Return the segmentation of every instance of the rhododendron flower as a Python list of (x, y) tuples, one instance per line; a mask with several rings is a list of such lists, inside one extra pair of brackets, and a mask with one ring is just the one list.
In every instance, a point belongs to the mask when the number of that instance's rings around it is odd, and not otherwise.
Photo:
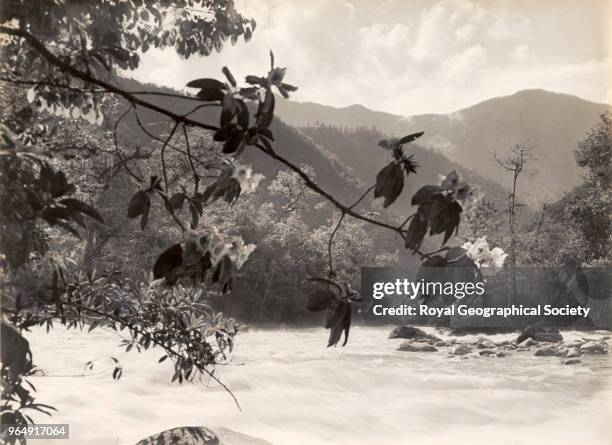
[(228, 251), (228, 255), (231, 261), (235, 264), (239, 270), (245, 262), (253, 251), (255, 250), (256, 246), (252, 244), (245, 245), (245, 244), (241, 237), (234, 237), (231, 241), (230, 246)]
[(263, 175), (258, 173), (253, 175), (252, 167), (235, 163), (233, 171), (232, 177), (236, 179), (239, 183), (241, 188), (241, 192), (248, 194), (254, 192), (262, 179), (264, 179)]
[(237, 236), (228, 237), (224, 235), (214, 226), (208, 226), (199, 230), (199, 237), (198, 239), (199, 247), (202, 253), (208, 252), (210, 255), (210, 261), (214, 267), (224, 256), (228, 256), (231, 261), (240, 269), (246, 261), (251, 253), (255, 250), (256, 246), (253, 244), (245, 244), (241, 237)]
[(492, 274), (503, 267), (505, 260), (508, 255), (499, 246), (491, 250), (485, 236), (484, 237), (478, 238), (474, 243), (466, 242), (462, 247), (467, 251), (466, 254), (476, 265), (483, 273)]

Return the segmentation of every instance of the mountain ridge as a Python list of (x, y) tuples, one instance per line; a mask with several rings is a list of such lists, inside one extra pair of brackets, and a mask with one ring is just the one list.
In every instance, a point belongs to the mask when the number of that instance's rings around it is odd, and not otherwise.
[(509, 95), (491, 98), (454, 112), (445, 114), (425, 114), (410, 116), (400, 116), (389, 113), (372, 111), (360, 105), (340, 108), (287, 101), (278, 103), (277, 112), (280, 118), (291, 125), (301, 127), (328, 125), (344, 128), (366, 127), (375, 129), (388, 136), (397, 136), (418, 131), (426, 132), (418, 143), (431, 150), (437, 151), (466, 168), (476, 171), (481, 175), (509, 187), (510, 179), (494, 161), (492, 152), (504, 157), (515, 144), (526, 144), (530, 146), (534, 155), (528, 166), (530, 171), (521, 178), (519, 191), (529, 204), (538, 206), (557, 197), (582, 183), (582, 170), (576, 165), (573, 153), (578, 143), (597, 122), (601, 113), (612, 110), (612, 105), (592, 102), (566, 93), (558, 93), (540, 89), (525, 89)]

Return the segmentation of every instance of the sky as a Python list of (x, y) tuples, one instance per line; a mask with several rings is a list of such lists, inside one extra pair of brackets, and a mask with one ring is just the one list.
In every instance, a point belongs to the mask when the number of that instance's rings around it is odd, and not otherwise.
[(235, 46), (226, 45), (220, 54), (183, 60), (171, 50), (150, 50), (142, 56), (141, 66), (132, 75), (137, 79), (182, 89), (187, 82), (198, 77), (222, 77), (221, 68), (226, 64), (238, 79), (250, 74), (265, 74), (269, 66), (269, 51), (273, 50), (278, 66), (287, 67), (286, 81), (300, 87), (291, 99), (342, 107), (358, 103), (372, 109), (403, 115), (452, 112), (490, 98), (510, 94), (523, 89), (538, 88), (575, 95), (596, 102), (612, 103), (612, 0), (236, 0), (237, 7), (244, 15), (256, 19), (257, 27), (250, 42), (239, 41)]

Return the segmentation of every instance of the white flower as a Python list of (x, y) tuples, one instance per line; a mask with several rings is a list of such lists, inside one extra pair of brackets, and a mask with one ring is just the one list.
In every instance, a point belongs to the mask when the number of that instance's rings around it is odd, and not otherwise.
[(491, 250), (485, 236), (478, 239), (474, 242), (466, 242), (462, 247), (467, 251), (466, 253), (469, 258), (473, 260), (477, 267), (487, 275), (491, 275), (495, 273), (503, 267), (505, 260), (508, 255), (499, 246)]
[(245, 262), (253, 251), (255, 250), (256, 246), (252, 244), (245, 245), (241, 237), (234, 237), (230, 243), (230, 247), (228, 253), (230, 259), (235, 265), (239, 270)]
[(198, 231), (197, 243), (199, 248), (202, 253), (209, 252), (211, 263), (215, 267), (223, 257), (228, 256), (231, 261), (240, 269), (257, 246), (253, 244), (246, 245), (240, 236), (236, 236), (228, 237), (223, 234), (214, 226), (207, 226)]
[(260, 181), (265, 177), (261, 174), (253, 174), (252, 168), (249, 166), (243, 165), (236, 163), (233, 168), (232, 177), (236, 179), (239, 182), (242, 192), (247, 194), (252, 193), (255, 191)]
[(477, 239), (474, 243), (466, 242), (462, 247), (467, 250), (467, 254), (473, 261), (477, 263), (482, 260), (485, 256), (489, 249), (488, 243), (486, 240), (486, 236)]
[(504, 264), (506, 257), (508, 257), (508, 254), (503, 251), (504, 250), (499, 247), (495, 247), (491, 252), (491, 257), (490, 259), (494, 267), (498, 268), (502, 268)]

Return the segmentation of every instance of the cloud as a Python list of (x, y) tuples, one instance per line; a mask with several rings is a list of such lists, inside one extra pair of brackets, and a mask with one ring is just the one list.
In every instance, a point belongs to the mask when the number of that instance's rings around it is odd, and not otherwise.
[[(404, 115), (452, 111), (490, 97), (511, 93), (523, 88), (543, 88), (580, 95), (586, 98), (602, 101), (609, 99), (610, 65), (605, 62), (610, 48), (601, 36), (605, 34), (605, 23), (592, 20), (594, 11), (579, 5), (578, 0), (561, 0), (563, 8), (551, 8), (548, 2), (516, 0), (416, 0), (410, 3), (399, 0), (385, 0), (384, 4), (362, 0), (242, 0), (237, 4), (245, 14), (256, 18), (258, 26), (249, 44), (242, 41), (206, 58), (182, 60), (171, 51), (151, 50), (144, 55), (142, 66), (134, 73), (136, 78), (181, 88), (192, 79), (205, 76), (219, 77), (221, 67), (227, 64), (238, 79), (250, 74), (264, 74), (269, 66), (268, 51), (273, 49), (278, 65), (288, 67), (287, 81), (298, 86), (293, 99), (342, 106), (359, 103), (371, 108)], [(564, 14), (571, 9), (572, 21), (568, 23)], [(567, 33), (568, 26), (573, 26), (570, 42)], [(588, 22), (590, 27), (577, 25)]]
[(511, 57), (516, 61), (520, 63), (524, 63), (533, 62), (537, 59), (537, 56), (532, 52), (527, 44), (522, 44), (515, 46), (511, 53)]

